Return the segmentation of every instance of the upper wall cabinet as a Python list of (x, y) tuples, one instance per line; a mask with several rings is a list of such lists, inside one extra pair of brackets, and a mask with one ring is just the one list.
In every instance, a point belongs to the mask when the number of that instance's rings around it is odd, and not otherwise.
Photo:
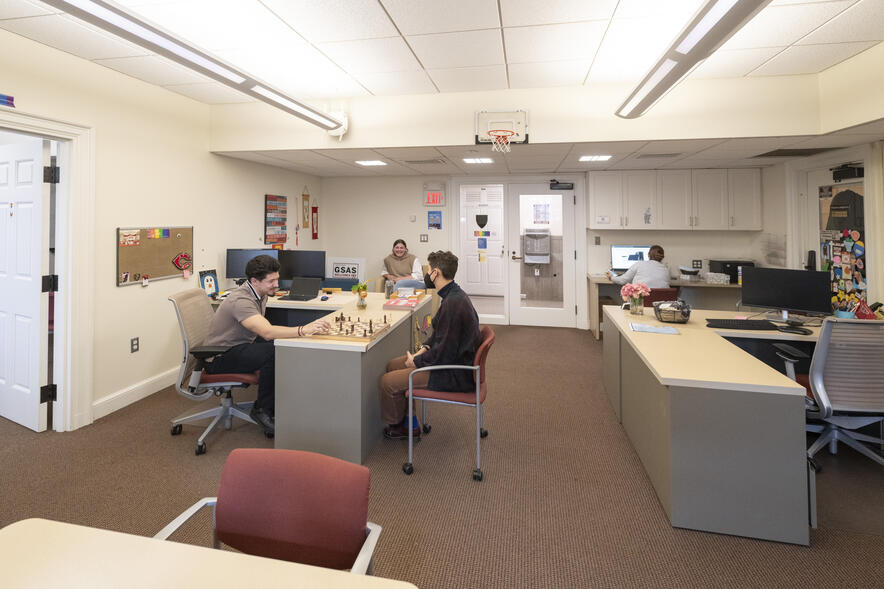
[(726, 230), (761, 230), (761, 186), (759, 169), (703, 169), (699, 170), (679, 170), (600, 172), (589, 172), (589, 200), (587, 226), (592, 229)]

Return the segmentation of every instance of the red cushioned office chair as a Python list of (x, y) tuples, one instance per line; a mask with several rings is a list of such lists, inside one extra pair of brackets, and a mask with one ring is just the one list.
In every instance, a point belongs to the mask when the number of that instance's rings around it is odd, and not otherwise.
[(367, 521), (370, 480), (369, 468), (332, 457), (305, 451), (277, 449), (235, 449), (228, 457), (222, 472), (218, 496), (202, 498), (153, 537), (165, 540), (202, 507), (212, 506), (214, 511), (213, 545), (218, 548), (221, 543), (248, 554), (370, 575), (373, 553), (381, 530), (380, 526)]
[(206, 453), (206, 438), (223, 419), (226, 429), (231, 429), (234, 416), (250, 423), (256, 423), (249, 415), (253, 402), (234, 403), (232, 392), (233, 388), (244, 388), (258, 383), (258, 372), (248, 373), (229, 373), (209, 374), (203, 371), (208, 360), (226, 351), (225, 347), (201, 346), (208, 334), (214, 312), (205, 291), (201, 289), (190, 289), (168, 297), (175, 309), (181, 332), (183, 344), (183, 357), (175, 389), (183, 396), (195, 401), (203, 401), (214, 395), (222, 397), (219, 406), (191, 414), (184, 414), (172, 420), (171, 435), (179, 435), (182, 431), (182, 424), (213, 418), (208, 426), (197, 440), (195, 455)]
[[(481, 438), (487, 437), (488, 433), (482, 426), (483, 420), (483, 404), (487, 394), (486, 375), (486, 361), (489, 349), (494, 342), (495, 334), (489, 326), (481, 327), (481, 343), (476, 353), (473, 366), (449, 365), (432, 366), (416, 369), (410, 373), (408, 395), (411, 399), (422, 401), (422, 419), (424, 433), (429, 433), (431, 426), (427, 423), (426, 402), (439, 402), (474, 407), (476, 408), (476, 468), (473, 472), (473, 479), (480, 482), (483, 478), (481, 467)], [(443, 392), (413, 387), (413, 375), (416, 373), (443, 370), (473, 370), (476, 387), (474, 391), (456, 392)], [(409, 475), (413, 473), (413, 430), (409, 426), (409, 441), (408, 462), (403, 464), (403, 471)], [(413, 402), (408, 402), (409, 412), (406, 424), (413, 424)]]
[(643, 306), (648, 307), (652, 307), (654, 302), (661, 301), (672, 301), (677, 300), (678, 292), (679, 288), (675, 287), (669, 288), (654, 288), (650, 289), (650, 294), (643, 298)]

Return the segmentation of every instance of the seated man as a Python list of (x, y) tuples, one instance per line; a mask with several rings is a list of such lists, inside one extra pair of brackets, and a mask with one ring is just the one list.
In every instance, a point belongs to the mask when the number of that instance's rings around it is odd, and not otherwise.
[(273, 339), (280, 338), (300, 337), (327, 330), (329, 326), (328, 321), (318, 320), (304, 326), (290, 327), (272, 325), (264, 316), (269, 296), (273, 296), (278, 289), (279, 265), (277, 260), (267, 255), (259, 255), (247, 262), (245, 272), (248, 280), (230, 293), (215, 313), (204, 345), (228, 347), (227, 351), (217, 357), (206, 367), (207, 373), (245, 373), (260, 370), (258, 396), (249, 415), (271, 435), (275, 430), (274, 416), (275, 398), (275, 355)]
[[(390, 361), (380, 381), (382, 418), (388, 425), (383, 432), (386, 437), (396, 439), (408, 437), (406, 394), (410, 372), (416, 368), (437, 365), (472, 365), (481, 340), (478, 316), (467, 294), (453, 281), (458, 265), (458, 258), (450, 252), (436, 251), (428, 256), (429, 271), (424, 278), (426, 287), (436, 289), (442, 300), (439, 308), (432, 321), (433, 334), (416, 354), (407, 353)], [(415, 374), (413, 381), (415, 387), (457, 392), (475, 390), (475, 384), (472, 372), (461, 370), (440, 370)], [(414, 435), (420, 437), (419, 429)]]
[(393, 245), (392, 253), (384, 258), (383, 278), (390, 281), (394, 282), (394, 289), (405, 288), (424, 288), (424, 283), (421, 274), (421, 265), (419, 259), (408, 251), (406, 243), (403, 239), (396, 239)]

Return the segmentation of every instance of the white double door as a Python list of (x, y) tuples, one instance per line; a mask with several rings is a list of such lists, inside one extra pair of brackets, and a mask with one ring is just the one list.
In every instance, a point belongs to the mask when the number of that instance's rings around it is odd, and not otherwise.
[(518, 325), (534, 325), (564, 327), (576, 327), (575, 282), (576, 271), (575, 240), (575, 203), (573, 190), (550, 190), (548, 184), (520, 184), (461, 185), (460, 249), (465, 273), (457, 279), (471, 296), (502, 297), (500, 322)]
[[(22, 136), (20, 141), (0, 145), (0, 400), (0, 416), (36, 431), (44, 431), (47, 426), (47, 403), (40, 404), (40, 387), (47, 382), (48, 362), (48, 293), (42, 293), (42, 276), (48, 268), (48, 248), (43, 247), (43, 236), (49, 233), (49, 189), (43, 182), (44, 140)], [(44, 149), (48, 158), (48, 141)]]

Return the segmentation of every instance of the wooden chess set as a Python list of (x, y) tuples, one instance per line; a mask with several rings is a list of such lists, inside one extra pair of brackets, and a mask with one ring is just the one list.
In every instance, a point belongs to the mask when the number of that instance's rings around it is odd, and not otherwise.
[(371, 316), (359, 314), (355, 315), (346, 315), (342, 312), (334, 316), (329, 329), (326, 333), (317, 333), (312, 335), (312, 339), (326, 339), (346, 341), (368, 342), (378, 337), (391, 327), (393, 319), (391, 314), (375, 315)]

